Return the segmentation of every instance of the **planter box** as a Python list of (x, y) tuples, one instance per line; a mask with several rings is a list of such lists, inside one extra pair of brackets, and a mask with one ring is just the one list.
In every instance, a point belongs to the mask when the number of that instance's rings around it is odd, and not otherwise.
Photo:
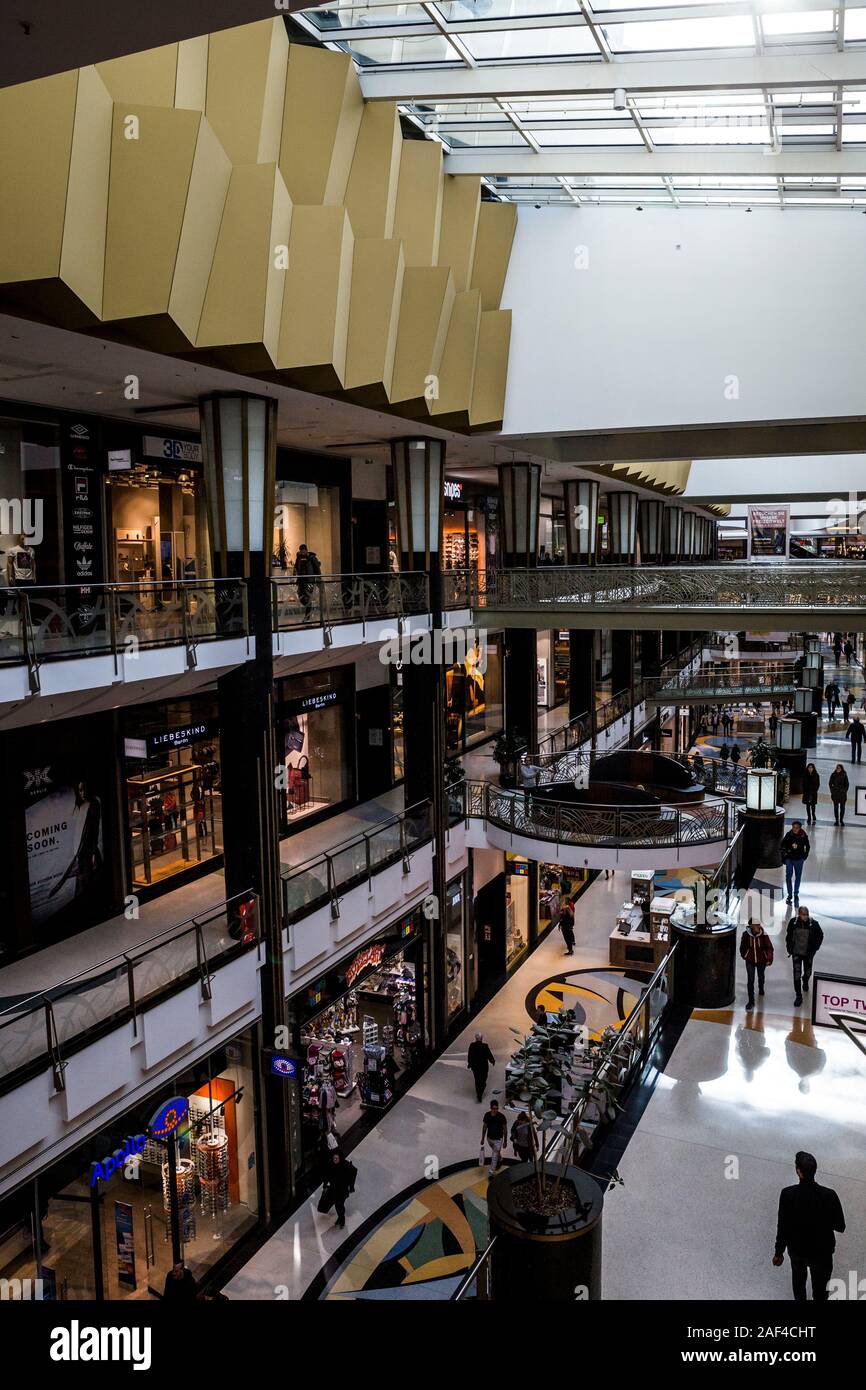
[(601, 1276), (603, 1192), (597, 1181), (580, 1168), (551, 1164), (545, 1174), (553, 1179), (562, 1175), (563, 1186), (571, 1189), (573, 1200), (553, 1217), (517, 1210), (514, 1200), (514, 1187), (534, 1177), (534, 1165), (528, 1162), (506, 1166), (491, 1180), (488, 1192), (488, 1210), (491, 1236), (496, 1236), (491, 1265), (491, 1299), (503, 1302), (601, 1300)]

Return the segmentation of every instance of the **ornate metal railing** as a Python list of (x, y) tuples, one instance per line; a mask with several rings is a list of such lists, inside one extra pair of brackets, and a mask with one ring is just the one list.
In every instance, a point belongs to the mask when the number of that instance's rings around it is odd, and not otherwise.
[[(571, 784), (579, 788), (587, 788), (597, 763), (611, 756), (610, 752), (578, 747), (565, 752), (538, 753), (532, 761), (532, 766), (537, 769), (535, 785), (541, 795), (545, 786)], [(667, 754), (688, 770), (693, 779), (712, 794), (744, 801), (746, 794), (747, 766), (717, 759), (696, 761), (693, 756)], [(778, 768), (777, 773), (780, 802), (788, 799), (790, 778), (787, 769)], [(628, 752), (628, 748), (617, 748), (615, 752)], [(646, 748), (631, 751), (648, 752)]]
[(158, 934), (125, 952), (112, 956), (78, 974), (21, 999), (0, 1011), (0, 1091), (9, 1090), (49, 1061), (53, 1068), (55, 1089), (64, 1090), (64, 1071), (68, 1054), (108, 1030), (131, 1019), (137, 1034), (137, 1013), (198, 979), (203, 999), (211, 998), (212, 971), (260, 943), (260, 927), (257, 896), (251, 892), (236, 896)]
[(374, 875), (401, 859), (407, 863), (409, 855), (432, 837), (432, 808), (429, 800), (425, 800), (382, 822), (369, 831), (357, 835), (302, 864), (282, 867), (281, 876), (284, 920), (288, 926), (329, 903), (332, 917), (339, 918), (339, 895), (364, 882), (371, 883)]
[(276, 632), (308, 627), (329, 628), (334, 625), (414, 615), (429, 611), (429, 579), (423, 572), (360, 574), (274, 577), (272, 581), (273, 626)]
[(798, 682), (794, 663), (745, 663), (738, 660), (706, 664), (696, 671), (645, 679), (642, 684), (644, 698), (659, 703), (750, 697), (769, 700), (777, 696), (792, 695)]
[(488, 783), (468, 782), (464, 786), (464, 810), (466, 818), (482, 818), (489, 824), (521, 836), (563, 844), (587, 845), (602, 848), (672, 848), (717, 843), (731, 839), (736, 829), (736, 806), (730, 801), (707, 801), (690, 804), (662, 804), (644, 807), (581, 804), (574, 805), (546, 800), (541, 792), (506, 790)]
[(687, 566), (635, 566), (565, 567), (557, 566), (472, 573), (466, 587), (470, 606), (519, 612), (550, 606), (560, 610), (589, 608), (613, 613), (624, 609), (677, 610), (747, 610), (753, 613), (782, 612), (793, 609), (832, 611), (835, 620), (866, 611), (866, 565), (855, 564), (813, 565), (784, 562), (768, 564), (734, 563)]
[(152, 582), (136, 584), (71, 585), (0, 589), (0, 664), (28, 664), (38, 686), (38, 665), (45, 660), (110, 654), (130, 658), (140, 649), (185, 643), (193, 666), (195, 644), (224, 637), (244, 636), (248, 632), (245, 582), (231, 579)]

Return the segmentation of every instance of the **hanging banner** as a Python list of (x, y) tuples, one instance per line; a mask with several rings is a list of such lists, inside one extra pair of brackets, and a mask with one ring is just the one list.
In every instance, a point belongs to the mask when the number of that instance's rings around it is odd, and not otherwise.
[(749, 559), (760, 560), (783, 560), (788, 557), (790, 518), (790, 506), (778, 504), (766, 505), (750, 504), (748, 510)]
[(134, 1220), (133, 1207), (126, 1202), (115, 1201), (115, 1231), (118, 1271), (118, 1282), (135, 1290), (136, 1284), (134, 1232)]

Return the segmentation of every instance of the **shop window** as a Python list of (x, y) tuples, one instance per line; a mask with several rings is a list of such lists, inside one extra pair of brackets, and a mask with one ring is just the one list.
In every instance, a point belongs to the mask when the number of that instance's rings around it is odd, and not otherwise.
[[(111, 543), (111, 578), (118, 583), (143, 584), (201, 579), (210, 575), (208, 538), (203, 481), (200, 475), (187, 469), (173, 469), (154, 461), (111, 473), (108, 479), (108, 503)], [(145, 605), (158, 605), (160, 594), (156, 591), (142, 600)]]
[(214, 702), (206, 702), (204, 706), (190, 703), (164, 707), (163, 720), (140, 723), (133, 717), (127, 724), (125, 741), (131, 874), (133, 888), (158, 884), (222, 854), (223, 832), (219, 727)]
[(527, 951), (529, 942), (529, 886), (530, 882), (529, 863), (509, 854), (506, 859), (505, 910), (506, 966), (509, 971)]
[(588, 869), (574, 869), (546, 863), (539, 866), (538, 885), (538, 932), (540, 936), (553, 923), (557, 921), (562, 907), (573, 898), (579, 887), (587, 881)]
[(304, 1064), (302, 1091), (302, 1144), (306, 1168), (315, 1167), (330, 1129), (344, 1136), (366, 1109), (375, 1110), (387, 1107), (426, 1045), (425, 1035), (427, 971), (426, 948), (418, 912), (402, 919), (381, 936), (361, 948), (343, 964), (296, 995), (290, 1004)]
[(60, 433), (55, 427), (34, 422), (0, 419), (0, 536), (0, 586), (16, 588), (34, 585), (54, 585), (63, 582), (59, 519), (61, 502)]
[[(170, 1192), (166, 1146), (147, 1136), (149, 1120), (162, 1102), (178, 1095), (186, 1100), (190, 1111), (178, 1130), (178, 1208), (184, 1261), (201, 1287), (215, 1264), (257, 1224), (259, 1208), (253, 1036), (248, 1032), (188, 1073), (167, 1083), (156, 1096), (111, 1122), (111, 1127), (62, 1160), (0, 1208), (0, 1278), (41, 1279), (44, 1299), (117, 1299), (161, 1296), (172, 1261)], [(127, 1153), (119, 1163), (113, 1162), (116, 1152)]]
[(456, 751), (488, 738), (501, 730), (504, 716), (502, 692), (502, 649), (500, 635), (488, 636), (485, 645), (476, 644), (462, 662), (454, 662), (446, 673), (446, 712), (447, 746), (450, 751)]
[(462, 876), (449, 884), (446, 891), (445, 936), (445, 965), (447, 1017), (449, 1022), (464, 1008), (466, 983), (464, 966), (465, 962), (465, 888)]
[(285, 772), (284, 799), (286, 822), (289, 826), (309, 816), (346, 803), (353, 796), (353, 699), (351, 677), (342, 672), (324, 672), (282, 682), (279, 712)]
[(316, 484), (279, 481), (276, 488), (272, 572), (275, 577), (286, 576), (294, 573), (298, 549), (302, 545), (317, 556), (323, 574), (340, 574), (340, 520), (339, 487)]

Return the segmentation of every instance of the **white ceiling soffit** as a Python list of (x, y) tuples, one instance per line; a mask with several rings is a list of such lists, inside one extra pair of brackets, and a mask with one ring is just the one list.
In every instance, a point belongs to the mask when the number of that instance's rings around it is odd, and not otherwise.
[(866, 483), (866, 454), (814, 455), (741, 458), (724, 460), (694, 459), (684, 499), (695, 503), (723, 499), (731, 502), (766, 501), (792, 502), (827, 501), (836, 498), (845, 499), (863, 490)]

